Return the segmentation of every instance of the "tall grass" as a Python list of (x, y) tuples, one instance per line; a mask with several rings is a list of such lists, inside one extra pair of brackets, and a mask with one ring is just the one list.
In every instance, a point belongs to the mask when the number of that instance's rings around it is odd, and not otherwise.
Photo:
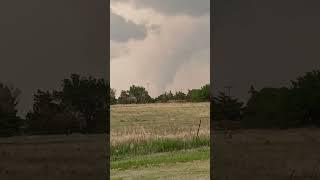
[(184, 150), (201, 147), (209, 147), (210, 145), (210, 138), (207, 136), (201, 136), (197, 137), (194, 137), (186, 139), (176, 138), (162, 138), (143, 140), (145, 141), (133, 142), (135, 141), (119, 144), (118, 144), (111, 146), (111, 159), (112, 161), (117, 160), (119, 160), (139, 155), (146, 155), (154, 153), (167, 152), (175, 151), (180, 150)]
[(202, 147), (204, 148), (200, 148), (183, 151), (176, 151), (165, 153), (161, 153), (149, 155), (136, 156), (129, 159), (118, 160), (116, 161), (111, 161), (111, 169), (121, 169), (121, 170), (133, 168), (146, 167), (151, 166), (155, 166), (166, 163), (165, 164), (181, 162), (186, 162), (198, 160), (208, 160), (210, 156), (210, 152), (209, 154), (210, 148), (208, 147)]
[[(135, 143), (143, 142), (147, 141), (151, 139), (161, 139), (159, 138), (166, 139), (189, 139), (197, 136), (197, 127), (192, 127), (188, 129), (186, 128), (172, 128), (172, 132), (165, 129), (151, 129), (153, 130), (146, 129), (142, 126), (138, 127), (137, 126), (135, 127), (131, 127), (131, 129), (126, 129), (119, 131), (111, 131), (111, 145), (114, 146), (118, 144), (122, 144), (134, 142)], [(199, 131), (198, 135), (201, 136), (210, 136), (210, 129), (200, 128)]]

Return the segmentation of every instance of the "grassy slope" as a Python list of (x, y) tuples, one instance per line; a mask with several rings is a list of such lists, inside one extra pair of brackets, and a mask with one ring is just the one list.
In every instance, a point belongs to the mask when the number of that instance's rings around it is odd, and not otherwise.
[(145, 155), (154, 153), (165, 152), (170, 152), (180, 150), (184, 150), (201, 147), (209, 147), (210, 145), (210, 141), (209, 137), (198, 137), (200, 138), (184, 139), (155, 139), (137, 143), (120, 144), (113, 146), (111, 146), (111, 159), (114, 160), (120, 160), (126, 158), (131, 158), (138, 155)]
[(185, 162), (199, 160), (208, 160), (209, 158), (209, 147), (202, 147), (204, 148), (200, 148), (188, 150), (175, 151), (163, 153), (156, 153), (148, 155), (142, 155), (124, 159), (123, 160), (119, 160), (111, 161), (111, 169), (132, 169), (142, 167), (157, 166), (165, 164), (180, 162)]
[(137, 156), (131, 159), (124, 160), (111, 162), (112, 174), (110, 178), (114, 180), (131, 179), (185, 179), (209, 179), (209, 148), (200, 148), (184, 151), (179, 151), (163, 153), (158, 153), (150, 155)]
[[(117, 105), (111, 107), (111, 149), (112, 153), (111, 170), (112, 179), (119, 179), (131, 177), (130, 179), (136, 179), (173, 178), (177, 179), (181, 178), (192, 177), (195, 179), (203, 178), (208, 179), (209, 175), (209, 103), (171, 103), (169, 104), (131, 105)], [(199, 139), (195, 139), (200, 119), (201, 121)], [(178, 172), (172, 173), (174, 168)]]

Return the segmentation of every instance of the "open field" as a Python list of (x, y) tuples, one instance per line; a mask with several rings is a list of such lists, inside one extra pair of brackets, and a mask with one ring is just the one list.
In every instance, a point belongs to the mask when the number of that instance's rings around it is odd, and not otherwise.
[[(203, 179), (209, 179), (209, 148), (210, 144), (209, 103), (159, 103), (161, 104), (123, 105), (115, 105), (111, 107), (111, 179), (186, 179), (182, 177), (190, 177)], [(203, 166), (196, 166), (198, 162)], [(174, 173), (173, 169), (176, 169), (176, 173)], [(190, 166), (190, 169), (184, 169)]]
[(121, 143), (129, 142), (134, 140), (136, 141), (155, 138), (183, 138), (196, 136), (199, 124), (201, 119), (201, 126), (198, 134), (208, 136), (210, 133), (210, 124), (209, 115), (210, 111), (209, 107), (209, 103), (158, 103), (160, 104), (116, 105), (111, 106), (111, 144), (114, 145)]
[(306, 129), (276, 130), (242, 130), (234, 133), (232, 138), (225, 138), (224, 133), (216, 132), (214, 137), (215, 145), (215, 155), (214, 157), (216, 160), (214, 164), (215, 179), (219, 180), (223, 180), (227, 179), (232, 180), (246, 180), (250, 179), (269, 180), (281, 180), (285, 179), (300, 180), (316, 180), (320, 179), (320, 129), (304, 128)]
[(7, 138), (0, 138), (0, 180), (18, 180), (23, 179), (44, 180), (42, 179), (51, 180), (51, 179), (70, 180), (74, 179), (79, 180), (102, 179), (105, 177), (106, 159), (106, 143), (104, 143), (107, 135), (86, 135), (75, 134), (68, 136), (64, 135), (42, 136), (17, 137)]
[[(165, 172), (162, 177), (167, 177), (173, 175), (168, 165), (177, 171), (180, 177), (188, 176), (193, 177), (208, 177), (209, 173), (209, 165), (208, 161), (209, 157), (209, 103), (199, 103), (187, 104), (163, 104), (141, 105), (133, 105), (123, 106), (117, 105), (112, 107), (112, 147), (119, 147), (113, 150), (123, 149), (124, 154), (120, 152), (117, 157), (117, 161), (112, 161), (111, 165), (112, 169), (113, 177), (120, 177), (129, 171), (137, 175), (138, 179), (146, 173), (146, 178), (151, 177), (155, 177), (156, 171), (161, 169)], [(51, 179), (69, 180), (73, 179), (82, 180), (103, 179), (106, 165), (106, 150), (105, 135), (89, 135), (73, 134), (68, 136), (64, 135), (32, 136), (25, 136), (0, 139), (0, 174), (1, 180), (19, 180), (23, 178), (36, 180)], [(193, 176), (189, 174), (183, 174), (188, 172), (189, 164), (193, 164), (192, 172)], [(198, 138), (195, 138), (199, 124), (201, 118), (201, 126), (199, 131)], [(136, 151), (129, 151), (125, 144), (130, 143), (129, 149), (133, 147)], [(138, 147), (144, 147), (144, 152), (136, 148)], [(164, 158), (171, 154), (172, 159)], [(207, 148), (203, 150), (203, 145)], [(135, 164), (130, 159), (134, 160)]]

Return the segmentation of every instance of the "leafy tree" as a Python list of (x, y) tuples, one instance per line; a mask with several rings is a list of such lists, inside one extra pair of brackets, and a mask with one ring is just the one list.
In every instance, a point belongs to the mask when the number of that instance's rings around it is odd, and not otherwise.
[(186, 94), (180, 91), (177, 91), (174, 96), (174, 99), (177, 100), (185, 100), (186, 98)]
[(313, 70), (315, 71), (308, 72), (301, 76), (300, 76), (295, 80), (291, 82), (291, 87), (293, 103), (295, 107), (295, 111), (300, 111), (303, 115), (303, 124), (308, 125), (312, 124), (315, 125), (320, 126), (320, 103), (319, 105), (320, 99), (320, 71), (318, 70)]
[(188, 90), (187, 97), (188, 101), (195, 102), (200, 102), (201, 100), (201, 90), (199, 89), (191, 89), (193, 90)]
[(110, 89), (109, 85), (102, 79), (98, 79), (90, 77), (81, 77), (75, 74), (72, 74), (70, 79), (64, 79), (62, 85), (62, 91), (55, 91), (51, 92), (38, 90), (34, 96), (34, 101), (33, 110), (27, 114), (28, 129), (29, 129), (31, 133), (62, 133), (68, 131), (80, 131), (92, 133), (106, 132), (108, 128), (107, 119), (109, 116), (108, 105), (107, 101), (109, 100)]
[(168, 92), (166, 92), (162, 94), (155, 98), (155, 101), (158, 102), (164, 103), (172, 100), (177, 100), (175, 95), (170, 91)]
[(203, 101), (210, 101), (210, 85), (208, 84), (205, 85), (201, 87), (200, 99)]
[(188, 90), (187, 97), (188, 101), (195, 102), (199, 102), (210, 101), (210, 86), (211, 85), (207, 84), (203, 86), (199, 89), (196, 89)]
[(129, 92), (127, 91), (122, 90), (118, 99), (118, 102), (121, 104), (127, 104), (128, 102)]
[(129, 96), (132, 96), (136, 98), (137, 99), (137, 103), (140, 104), (144, 103), (148, 103), (152, 102), (152, 98), (150, 97), (148, 93), (145, 89), (145, 88), (141, 86), (137, 86), (133, 85), (129, 88), (128, 94), (129, 92)]
[(172, 92), (171, 93), (171, 89), (167, 94), (167, 97), (169, 101), (174, 99), (174, 96)]
[(167, 92), (164, 93), (155, 98), (155, 101), (158, 102), (165, 103), (169, 101), (169, 98)]
[(214, 120), (218, 120), (216, 121), (223, 120), (239, 120), (241, 119), (241, 115), (243, 103), (238, 101), (238, 100), (229, 96), (225, 95), (225, 93), (221, 92), (220, 91), (218, 96), (213, 98), (213, 102), (212, 108), (213, 112), (212, 113)]
[(57, 113), (57, 111), (58, 107), (52, 102), (54, 98), (53, 98), (52, 94), (48, 91), (44, 92), (46, 91), (37, 90), (37, 91), (34, 95), (34, 101), (33, 108), (32, 112), (29, 112), (26, 117), (28, 124), (28, 131), (33, 133), (42, 131), (47, 133), (48, 129), (48, 125), (47, 125), (53, 115)]
[(110, 104), (116, 104), (117, 102), (116, 96), (115, 93), (116, 95), (116, 90), (112, 88), (110, 88)]
[(0, 83), (0, 136), (11, 136), (20, 133), (20, 129), (23, 124), (23, 123), (22, 119), (17, 116), (17, 111), (16, 107), (18, 103), (18, 98), (20, 94), (20, 90), (16, 88), (4, 85), (5, 84)]
[(32, 111), (27, 114), (26, 119), (28, 123), (28, 129), (29, 133), (34, 134), (58, 134), (65, 133), (68, 131), (66, 130), (75, 131), (80, 129), (75, 126), (79, 125), (74, 115), (72, 110), (68, 107), (61, 103), (61, 100), (59, 99), (60, 93), (55, 91), (53, 92), (37, 90), (37, 91), (34, 95), (34, 103)]
[(290, 89), (286, 88), (264, 88), (260, 91), (251, 91), (251, 96), (247, 104), (244, 115), (245, 117), (243, 121), (244, 125), (248, 127), (267, 128), (286, 128), (291, 127), (298, 126), (301, 120), (301, 115), (299, 112), (295, 111), (291, 101), (291, 94)]
[[(107, 103), (109, 95), (110, 95), (108, 91), (110, 87), (103, 79), (97, 79), (90, 76), (81, 78), (80, 75), (72, 74), (70, 79), (64, 79), (62, 86), (61, 99), (62, 103), (81, 113), (85, 117), (87, 126), (86, 131), (89, 132), (106, 132), (107, 127), (108, 128), (106, 123), (107, 119)], [(104, 118), (101, 114), (105, 114)]]

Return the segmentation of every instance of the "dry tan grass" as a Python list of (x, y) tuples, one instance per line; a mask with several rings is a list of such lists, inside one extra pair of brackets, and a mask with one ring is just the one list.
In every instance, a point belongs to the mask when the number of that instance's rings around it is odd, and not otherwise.
[[(113, 138), (111, 138), (111, 145), (115, 145), (120, 144), (131, 142), (135, 142), (140, 143), (138, 142), (145, 141), (155, 139), (163, 138), (168, 139), (190, 139), (194, 137), (196, 137), (197, 131), (197, 130), (192, 129), (194, 130), (188, 131), (190, 132), (183, 130), (179, 131), (178, 129), (175, 133), (168, 133), (165, 131), (160, 132), (162, 133), (152, 133), (155, 131), (135, 130), (137, 131), (125, 132), (118, 132), (120, 133), (114, 132), (112, 134)], [(210, 131), (206, 129), (200, 129), (199, 132), (198, 136), (205, 136), (209, 137), (210, 135)]]
[(121, 143), (136, 142), (159, 138), (191, 138), (196, 136), (200, 120), (201, 120), (201, 125), (199, 131), (199, 136), (210, 136), (209, 111), (209, 103), (155, 103), (157, 104), (123, 105), (115, 105), (111, 107), (111, 145), (115, 145)]

